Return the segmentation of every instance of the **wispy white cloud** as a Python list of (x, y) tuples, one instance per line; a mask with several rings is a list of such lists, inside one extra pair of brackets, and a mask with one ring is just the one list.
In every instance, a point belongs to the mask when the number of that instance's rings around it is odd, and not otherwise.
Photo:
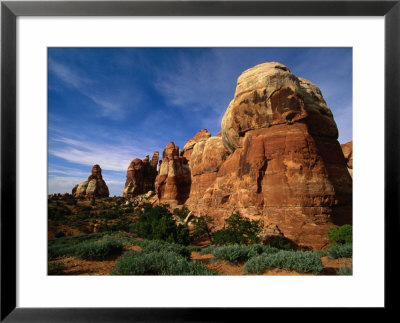
[(87, 171), (86, 173), (75, 168), (62, 166), (58, 165), (51, 165), (51, 166), (48, 170), (48, 175), (53, 177), (60, 176), (58, 177), (63, 177), (67, 176), (70, 177), (83, 178), (88, 176)]
[[(155, 151), (161, 151), (157, 145), (158, 141), (153, 138), (146, 133), (137, 133), (126, 131), (116, 131), (110, 132), (100, 127), (87, 127), (84, 132), (78, 130), (73, 126), (70, 128), (65, 127), (64, 129), (55, 127), (50, 129), (49, 138), (49, 154), (63, 159), (68, 162), (80, 165), (92, 166), (98, 163), (103, 170), (114, 171), (121, 171), (125, 172), (130, 162), (135, 158), (143, 158), (147, 155), (151, 155)], [(71, 170), (64, 167), (60, 167), (50, 169), (59, 174), (62, 172), (70, 172)]]
[(55, 74), (58, 78), (68, 85), (72, 87), (77, 89), (86, 84), (86, 85), (90, 83), (90, 81), (81, 75), (77, 72), (57, 62), (53, 59), (49, 57), (48, 64), (49, 70)]
[(56, 156), (70, 162), (82, 165), (87, 165), (91, 166), (98, 163), (102, 169), (118, 171), (126, 170), (131, 160), (137, 157), (144, 156), (149, 153), (139, 146), (139, 148), (123, 146), (117, 146), (112, 144), (108, 144), (89, 141), (78, 141), (67, 138), (61, 138), (52, 139), (64, 145), (58, 145), (49, 149), (49, 154)]
[[(79, 71), (55, 61), (54, 59), (49, 58), (48, 65), (50, 72), (54, 73), (58, 78), (60, 80), (68, 86), (72, 88), (88, 98), (96, 104), (100, 112), (99, 116), (107, 117), (114, 120), (119, 120), (123, 118), (126, 112), (123, 107), (126, 99), (125, 94), (120, 97), (116, 94), (110, 95), (103, 92), (95, 80), (87, 78), (81, 73)], [(54, 88), (54, 83), (51, 87)]]
[[(71, 173), (63, 175), (58, 175), (50, 174), (49, 170), (48, 185), (48, 191), (51, 195), (51, 193), (71, 193), (72, 189), (75, 185), (85, 181), (90, 174), (90, 169), (89, 172), (84, 174), (78, 171), (71, 169)], [(124, 177), (125, 175), (121, 172), (113, 175), (107, 174), (103, 174), (103, 178), (108, 186), (111, 196), (115, 195), (117, 196), (122, 194), (125, 182)]]
[[(225, 111), (235, 91), (233, 91), (236, 78), (232, 76), (232, 67), (227, 64), (223, 58), (214, 51), (209, 51), (198, 56), (194, 60), (190, 59), (186, 56), (180, 56), (179, 61), (176, 65), (177, 69), (173, 71), (168, 68), (158, 70), (155, 87), (164, 97), (168, 105), (172, 107), (180, 108), (183, 113), (192, 117), (203, 127), (220, 123), (221, 111)], [(232, 84), (226, 84), (227, 80), (232, 80)]]

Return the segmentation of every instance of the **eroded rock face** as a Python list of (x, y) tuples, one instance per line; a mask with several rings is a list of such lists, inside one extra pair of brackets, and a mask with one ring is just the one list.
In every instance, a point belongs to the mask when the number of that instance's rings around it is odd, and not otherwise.
[(208, 132), (207, 129), (202, 129), (192, 138), (188, 140), (182, 150), (182, 155), (188, 160), (190, 160), (195, 144), (196, 144), (201, 141), (205, 141), (209, 138), (211, 137), (211, 133)]
[(128, 167), (127, 172), (125, 186), (123, 192), (123, 197), (133, 197), (138, 195), (147, 193), (149, 191), (155, 191), (155, 179), (157, 175), (157, 167), (159, 156), (159, 152), (155, 151), (150, 162), (148, 154), (143, 160), (137, 158), (132, 161)]
[(92, 167), (91, 175), (89, 176), (87, 181), (84, 181), (77, 185), (72, 189), (72, 195), (75, 197), (109, 197), (109, 191), (107, 186), (105, 182), (102, 177), (101, 167), (97, 164)]
[(191, 171), (191, 179), (190, 198), (186, 203), (190, 209), (196, 210), (199, 202), (203, 200), (205, 191), (214, 183), (217, 176), (218, 171), (228, 155), (222, 141), (222, 137), (211, 137), (206, 140), (200, 141), (194, 145), (193, 151), (189, 162), (189, 166)]
[(346, 160), (348, 170), (351, 176), (352, 176), (353, 168), (353, 145), (352, 141), (350, 141), (346, 143), (341, 145), (342, 150), (345, 158)]
[(317, 135), (324, 135), (337, 138), (338, 133), (336, 125), (331, 112), (327, 106), (319, 89), (311, 82), (293, 75), (287, 67), (279, 63), (273, 62), (258, 65), (243, 72), (238, 79), (234, 98), (229, 105), (222, 120), (221, 131), (224, 144), (227, 150), (231, 152), (243, 146), (244, 135), (249, 131), (281, 124), (291, 124), (302, 120), (308, 123), (310, 132)]
[(189, 168), (188, 161), (185, 156), (180, 156), (179, 151), (179, 147), (172, 142), (169, 142), (163, 152), (163, 158), (159, 168), (159, 172), (155, 182), (155, 187), (159, 201), (165, 203), (175, 204), (176, 203), (181, 204), (185, 202), (189, 196), (191, 180), (190, 170)]
[(333, 224), (351, 223), (352, 215), (352, 180), (348, 172), (345, 157), (337, 140), (338, 132), (333, 116), (317, 86), (292, 74), (286, 66), (278, 63), (264, 63), (256, 66), (246, 71), (239, 77), (234, 98), (229, 105), (221, 123), (222, 137), (214, 137), (198, 142), (193, 146), (189, 164), (191, 172), (192, 185), (187, 203), (189, 207), (196, 215), (207, 214), (213, 217), (216, 224), (222, 226), (226, 217), (238, 210), (243, 215), (256, 219), (262, 219), (267, 227), (277, 227), (284, 236), (290, 239), (299, 246), (306, 246), (318, 249), (328, 244), (327, 231)]

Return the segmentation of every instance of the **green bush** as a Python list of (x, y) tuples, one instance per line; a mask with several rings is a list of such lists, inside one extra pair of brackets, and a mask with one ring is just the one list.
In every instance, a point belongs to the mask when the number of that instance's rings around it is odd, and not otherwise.
[(234, 244), (246, 244), (259, 243), (261, 239), (258, 235), (262, 231), (263, 225), (262, 220), (251, 220), (248, 218), (241, 216), (239, 212), (237, 212), (232, 214), (229, 218), (225, 219), (226, 225), (224, 228), (214, 232), (212, 236), (213, 236), (213, 243), (217, 245)]
[(91, 234), (53, 239), (49, 240), (48, 251), (48, 259), (50, 260), (65, 256), (73, 256), (85, 259), (103, 259), (109, 255), (114, 253), (118, 253), (122, 251), (122, 247), (125, 239), (125, 243), (128, 238), (124, 238), (119, 234), (112, 236), (105, 236), (104, 233), (94, 233), (96, 234)]
[(281, 236), (269, 236), (267, 241), (266, 244), (279, 249), (284, 250), (291, 250), (295, 249), (294, 245), (293, 244), (288, 238)]
[(157, 240), (139, 240), (135, 243), (142, 248), (142, 252), (146, 253), (157, 252), (155, 251), (172, 252), (176, 253), (187, 259), (190, 259), (190, 249), (189, 247), (178, 244), (172, 244)]
[(58, 275), (62, 274), (65, 267), (65, 266), (63, 262), (52, 262), (48, 263), (48, 275)]
[(322, 250), (316, 250), (318, 251), (314, 251), (314, 254), (319, 258), (320, 258), (327, 255), (327, 252)]
[(319, 258), (311, 251), (301, 252), (303, 251), (290, 251), (280, 250), (279, 252), (267, 254), (262, 254), (259, 256), (254, 257), (247, 261), (244, 267), (245, 272), (250, 273), (255, 273), (260, 274), (264, 272), (268, 269), (275, 268), (285, 269), (289, 270), (293, 270), (300, 273), (304, 273), (311, 272), (318, 275), (323, 268), (322, 264)]
[(104, 260), (108, 256), (112, 254), (116, 254), (121, 252), (123, 246), (121, 242), (117, 240), (113, 239), (102, 240), (104, 241), (92, 242), (88, 242), (82, 243), (76, 246), (74, 251), (74, 255), (82, 259), (95, 260)]
[(196, 239), (207, 238), (212, 241), (212, 235), (210, 227), (211, 223), (212, 224), (213, 220), (210, 216), (206, 215), (202, 215), (194, 219), (193, 224), (194, 226), (194, 230), (192, 235), (193, 239)]
[(53, 220), (62, 220), (66, 218), (64, 217), (71, 215), (72, 213), (70, 209), (66, 207), (57, 208), (49, 207), (48, 210), (48, 219)]
[(200, 254), (200, 255), (211, 254), (214, 252), (212, 251), (218, 247), (219, 246), (214, 245), (210, 245), (206, 247), (201, 249)]
[(350, 275), (354, 274), (352, 272), (352, 268), (353, 267), (345, 265), (347, 266), (341, 267), (340, 267), (338, 271), (338, 275)]
[(195, 251), (195, 252), (199, 252), (203, 249), (199, 246), (191, 245), (186, 247), (188, 248), (190, 252)]
[(182, 221), (187, 217), (190, 211), (189, 210), (186, 206), (183, 206), (181, 209), (175, 208), (173, 212), (173, 215), (176, 216)]
[(335, 244), (351, 244), (352, 242), (352, 226), (347, 224), (346, 225), (340, 226), (334, 226), (329, 229), (328, 234), (329, 239), (330, 243)]
[(237, 263), (244, 262), (248, 260), (253, 257), (257, 256), (264, 253), (266, 254), (275, 253), (279, 251), (278, 249), (273, 247), (257, 244), (251, 245), (237, 245), (223, 246), (219, 246), (215, 248), (211, 252), (216, 259), (222, 260), (226, 260), (232, 263)]
[(159, 205), (153, 208), (150, 204), (145, 204), (143, 211), (139, 211), (136, 223), (135, 223), (133, 228), (135, 233), (139, 236), (145, 239), (158, 240), (162, 240), (171, 243), (177, 243), (185, 245), (189, 245), (190, 241), (189, 230), (183, 225), (177, 225), (168, 209), (167, 205)]
[(91, 210), (92, 210), (92, 207), (91, 206), (88, 206), (84, 207), (76, 213), (79, 215), (87, 216), (89, 215)]
[(113, 275), (214, 275), (215, 273), (207, 269), (207, 267), (200, 262), (190, 261), (175, 252), (166, 251), (140, 252), (129, 251), (125, 253), (118, 259), (116, 264), (111, 273)]
[(62, 231), (60, 231), (55, 234), (55, 238), (65, 237), (65, 233)]
[(347, 258), (351, 258), (352, 256), (352, 245), (350, 244), (345, 244), (341, 245), (333, 245), (328, 248), (327, 253), (332, 259), (342, 258), (346, 257)]

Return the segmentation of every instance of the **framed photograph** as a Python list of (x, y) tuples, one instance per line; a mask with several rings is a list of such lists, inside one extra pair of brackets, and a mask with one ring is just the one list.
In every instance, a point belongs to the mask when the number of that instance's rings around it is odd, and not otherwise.
[(1, 186), (1, 320), (11, 322), (36, 320), (57, 322), (112, 321), (164, 321), (235, 320), (237, 311), (260, 311), (272, 308), (392, 308), (393, 304), (388, 292), (396, 280), (389, 255), (397, 253), (393, 238), (398, 232), (398, 142), (400, 10), (399, 1), (73, 1), (3, 1), (1, 5)]

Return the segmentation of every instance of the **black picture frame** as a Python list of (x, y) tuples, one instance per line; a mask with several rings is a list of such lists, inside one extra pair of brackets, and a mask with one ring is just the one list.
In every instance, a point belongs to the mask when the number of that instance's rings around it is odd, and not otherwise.
[[(18, 16), (384, 16), (385, 22), (385, 188), (385, 310), (394, 309), (396, 305), (391, 292), (398, 284), (398, 273), (393, 273), (395, 267), (392, 259), (398, 254), (397, 243), (394, 239), (399, 236), (399, 158), (400, 152), (399, 145), (400, 75), (400, 0), (389, 1), (263, 1), (72, 1), (61, 2), (53, 1), (1, 1), (1, 8), (1, 287), (1, 321), (8, 322), (126, 322), (130, 321), (145, 322), (236, 321), (246, 311), (251, 311), (254, 318), (265, 315), (264, 309), (192, 308), (66, 308), (16, 308), (16, 268), (16, 143), (16, 20)], [(373, 243), (373, 232), (371, 238)]]

